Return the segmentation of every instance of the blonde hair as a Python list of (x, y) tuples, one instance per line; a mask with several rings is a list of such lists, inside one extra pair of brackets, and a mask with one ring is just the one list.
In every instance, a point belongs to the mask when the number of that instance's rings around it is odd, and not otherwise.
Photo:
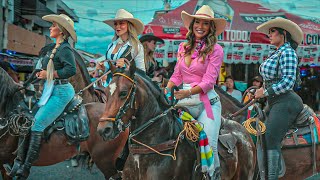
[(47, 67), (47, 81), (49, 84), (52, 80), (53, 82), (54, 77), (54, 73), (55, 69), (54, 68), (53, 59), (56, 53), (58, 48), (59, 48), (62, 43), (70, 37), (70, 35), (66, 29), (59, 24), (57, 22), (56, 24), (59, 29), (63, 34), (62, 40), (58, 43), (60, 44), (56, 44), (50, 56), (50, 57)]
[[(215, 34), (216, 34), (216, 29), (213, 21), (210, 21), (210, 25), (209, 32), (205, 38), (203, 38), (205, 41), (205, 49), (200, 51), (199, 55), (202, 56), (202, 60), (201, 60), (203, 63), (207, 55), (211, 52), (213, 52), (214, 46), (217, 42), (217, 38)], [(193, 30), (193, 26), (195, 22), (196, 18), (194, 18), (190, 24), (189, 29), (189, 30), (186, 36), (187, 41), (188, 42), (184, 43), (184, 49), (186, 49), (185, 54), (185, 56), (190, 55), (191, 55), (192, 50), (194, 49), (196, 44), (196, 39)]]
[[(131, 42), (132, 46), (134, 49), (135, 54), (138, 54), (138, 46), (141, 45), (141, 44), (138, 38), (138, 34), (135, 27), (134, 26), (131, 22), (127, 21), (128, 27), (128, 40)], [(114, 41), (115, 40), (119, 38), (120, 37), (116, 35), (116, 32), (112, 40)]]
[(142, 43), (144, 50), (144, 61), (146, 68), (147, 71), (150, 67), (150, 63), (152, 63), (155, 67), (156, 63), (157, 62), (155, 62), (153, 57), (154, 53), (155, 52), (150, 50), (148, 53), (147, 49), (148, 50), (147, 42), (150, 42), (148, 41), (144, 41), (146, 42)]

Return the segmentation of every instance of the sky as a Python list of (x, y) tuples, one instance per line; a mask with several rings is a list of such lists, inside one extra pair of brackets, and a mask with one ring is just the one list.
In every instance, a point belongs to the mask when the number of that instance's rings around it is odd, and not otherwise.
[[(78, 38), (78, 43), (76, 44), (76, 48), (90, 52), (104, 55), (108, 44), (110, 43), (114, 33), (113, 29), (103, 22), (104, 20), (114, 18), (117, 10), (123, 8), (132, 13), (135, 17), (139, 19), (145, 24), (151, 22), (155, 11), (164, 9), (163, 0), (62, 0), (72, 9), (73, 9), (79, 18), (79, 22), (74, 24)], [(272, 10), (283, 9), (288, 12), (294, 14), (308, 18), (320, 18), (320, 0), (240, 0), (238, 1), (258, 3)], [(187, 0), (171, 0), (171, 8), (174, 9), (189, 1)]]

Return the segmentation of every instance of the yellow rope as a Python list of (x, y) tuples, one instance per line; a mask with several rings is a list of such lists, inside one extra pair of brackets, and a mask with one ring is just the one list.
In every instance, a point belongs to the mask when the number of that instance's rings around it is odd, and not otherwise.
[(186, 121), (184, 124), (184, 128), (186, 132), (186, 136), (190, 141), (195, 142), (199, 139), (199, 134), (200, 130), (198, 128), (195, 124), (195, 122), (190, 121)]
[[(256, 118), (251, 118), (247, 119), (244, 123), (243, 121), (243, 125), (249, 133), (254, 135), (257, 136), (257, 130), (254, 128), (253, 128), (251, 124), (252, 122), (256, 122)], [(261, 134), (264, 134), (266, 130), (266, 128), (265, 124), (261, 121), (259, 121), (259, 126), (261, 130)]]

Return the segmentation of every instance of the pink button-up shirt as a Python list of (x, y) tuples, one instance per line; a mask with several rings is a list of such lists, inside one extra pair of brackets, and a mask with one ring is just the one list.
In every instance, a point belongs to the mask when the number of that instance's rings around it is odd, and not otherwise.
[(189, 67), (186, 65), (184, 56), (185, 52), (183, 45), (183, 43), (180, 43), (178, 51), (178, 58), (177, 63), (175, 67), (174, 72), (170, 80), (177, 86), (183, 83), (185, 84), (189, 84), (193, 87), (198, 86), (202, 89), (203, 93), (200, 93), (200, 99), (204, 104), (207, 114), (208, 118), (214, 119), (213, 114), (208, 96), (207, 97), (207, 92), (213, 89), (213, 87), (216, 83), (217, 79), (219, 75), (221, 65), (223, 61), (224, 54), (223, 49), (219, 44), (215, 44), (212, 53), (208, 54), (203, 62), (201, 59), (203, 57), (198, 57), (192, 61)]

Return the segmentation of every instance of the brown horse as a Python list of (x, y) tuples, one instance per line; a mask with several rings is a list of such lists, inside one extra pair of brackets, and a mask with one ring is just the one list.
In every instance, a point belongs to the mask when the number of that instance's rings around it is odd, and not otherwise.
[[(284, 176), (280, 179), (286, 180), (297, 179), (304, 179), (312, 175), (312, 168), (313, 164), (312, 157), (312, 149), (311, 144), (310, 146), (290, 147), (285, 147), (287, 146), (282, 147), (282, 154), (284, 158), (286, 166), (286, 172)], [(219, 94), (222, 104), (222, 108), (226, 115), (231, 114), (239, 110), (244, 106), (229, 95), (220, 88), (219, 87), (215, 87), (216, 92)], [(320, 147), (318, 144), (316, 148), (317, 160), (316, 158), (317, 164), (317, 171), (320, 172)], [(243, 119), (246, 119), (246, 112), (242, 112), (239, 116), (233, 119), (238, 122), (243, 122)], [(229, 102), (226, 104), (222, 102)]]
[[(156, 179), (161, 177), (161, 179), (190, 179), (193, 177), (200, 180), (202, 177), (199, 172), (193, 174), (195, 166), (197, 150), (186, 140), (180, 140), (176, 150), (176, 160), (167, 156), (163, 156), (153, 152), (149, 153), (138, 152), (142, 147), (134, 142), (139, 141), (156, 149), (161, 149), (160, 146), (168, 145), (171, 139), (176, 140), (180, 131), (178, 123), (165, 98), (158, 86), (154, 85), (148, 77), (141, 71), (135, 68), (134, 63), (132, 63), (128, 71), (117, 70), (109, 86), (105, 91), (107, 95), (107, 101), (104, 113), (100, 120), (98, 127), (98, 131), (103, 138), (107, 141), (117, 137), (121, 131), (128, 127), (130, 128), (129, 143), (129, 155), (123, 171), (123, 179)], [(255, 150), (254, 145), (249, 135), (243, 127), (236, 122), (227, 120), (223, 122), (224, 131), (232, 134), (236, 138), (236, 142), (233, 154), (227, 153), (227, 149), (219, 147), (219, 153), (221, 156), (222, 179), (252, 179), (254, 173), (255, 155)], [(173, 148), (168, 149), (163, 149), (162, 153), (169, 154), (174, 154)]]
[[(98, 103), (93, 103), (86, 105), (86, 109), (87, 109), (90, 127), (90, 136), (88, 140), (81, 143), (81, 151), (89, 152), (93, 160), (97, 166), (102, 172), (107, 179), (117, 172), (114, 165), (116, 157), (118, 156), (126, 141), (128, 133), (123, 133), (116, 139), (107, 143), (103, 141), (101, 137), (97, 135), (96, 131), (97, 125), (97, 120), (101, 115), (104, 108), (104, 104)], [(66, 137), (63, 131), (56, 131), (51, 136), (49, 142), (43, 142), (42, 145), (39, 158), (34, 165), (39, 166), (46, 166), (61, 162), (77, 154), (77, 147), (74, 145), (69, 145)], [(12, 110), (16, 109), (18, 104), (23, 99), (23, 93), (17, 90), (21, 87), (14, 82), (4, 70), (0, 67), (0, 84), (4, 84), (7, 86), (0, 86), (0, 124), (5, 125), (7, 121), (6, 117)], [(11, 179), (5, 173), (2, 165), (6, 163), (12, 163), (15, 157), (12, 153), (17, 149), (18, 141), (18, 136), (13, 136), (8, 133), (9, 127), (5, 126), (0, 129), (0, 165), (2, 169), (1, 171), (4, 179)], [(76, 57), (78, 66), (77, 67), (77, 74), (71, 81), (75, 88), (76, 92), (88, 85), (90, 81), (85, 77), (89, 77), (81, 57)], [(89, 91), (83, 93), (84, 102), (88, 102), (96, 100), (93, 89), (89, 89)]]

